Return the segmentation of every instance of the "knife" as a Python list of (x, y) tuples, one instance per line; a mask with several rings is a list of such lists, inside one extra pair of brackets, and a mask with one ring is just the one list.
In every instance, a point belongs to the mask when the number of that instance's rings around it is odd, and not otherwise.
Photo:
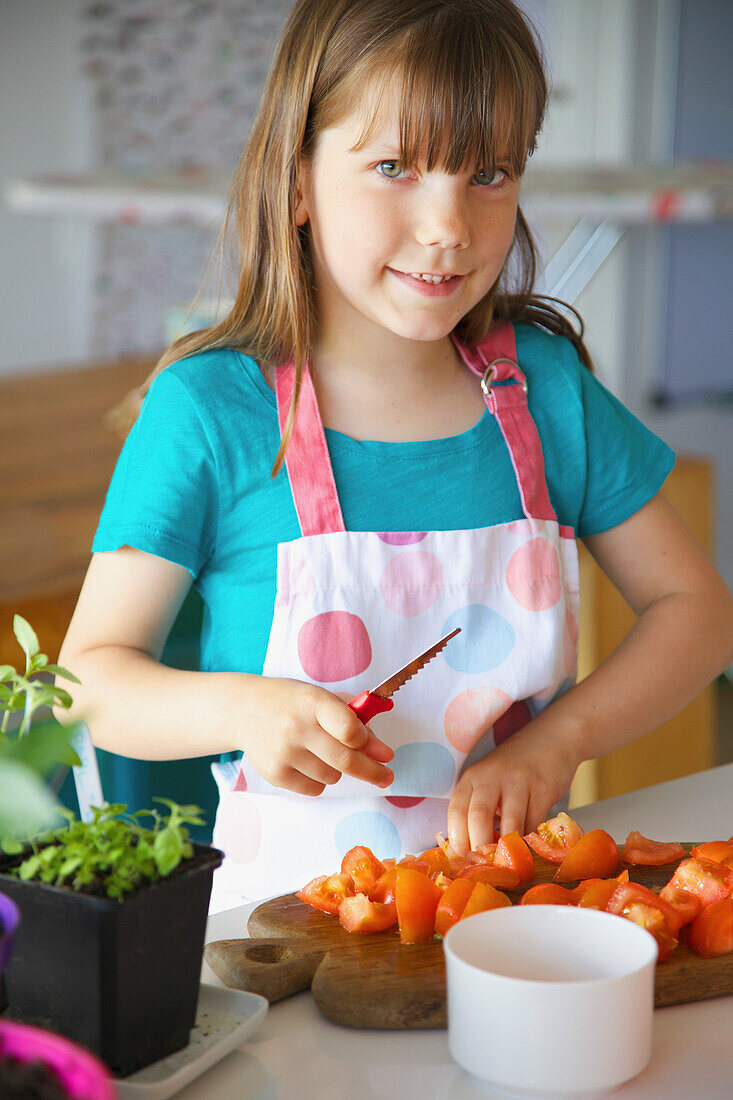
[(393, 674), (381, 684), (370, 691), (363, 691), (351, 700), (348, 704), (365, 725), (376, 714), (393, 709), (394, 703), (391, 696), (408, 680), (443, 649), (447, 642), (460, 632), (461, 628), (456, 628), (430, 648)]

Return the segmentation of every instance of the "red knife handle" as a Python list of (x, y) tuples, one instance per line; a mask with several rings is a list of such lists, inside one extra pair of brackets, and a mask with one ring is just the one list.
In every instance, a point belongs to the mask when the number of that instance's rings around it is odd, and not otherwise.
[(389, 711), (394, 708), (394, 701), (390, 698), (384, 698), (374, 695), (367, 691), (363, 691), (347, 704), (356, 714), (365, 725), (378, 713)]

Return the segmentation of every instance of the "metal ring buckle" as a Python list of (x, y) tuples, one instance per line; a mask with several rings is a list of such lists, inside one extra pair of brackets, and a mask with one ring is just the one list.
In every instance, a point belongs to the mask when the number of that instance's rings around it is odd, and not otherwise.
[[(484, 395), (488, 398), (491, 392), (492, 386), (497, 374), (496, 364), (503, 363), (508, 363), (518, 369), (518, 364), (514, 361), (508, 358), (500, 357), (488, 364), (481, 379), (480, 385)], [(528, 389), (526, 379), (522, 383), (523, 390), (526, 395)]]

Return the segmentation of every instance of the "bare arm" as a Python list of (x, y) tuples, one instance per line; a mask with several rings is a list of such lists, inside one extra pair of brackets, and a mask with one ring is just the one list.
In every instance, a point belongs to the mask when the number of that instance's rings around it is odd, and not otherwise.
[(185, 568), (127, 546), (115, 551), (94, 555), (58, 660), (80, 678), (81, 685), (67, 684), (75, 701), (72, 711), (57, 714), (61, 720), (81, 718), (88, 724), (95, 745), (116, 753), (141, 759), (174, 759), (241, 750), (268, 782), (301, 794), (318, 794), (345, 773), (384, 787), (394, 778), (382, 764), (393, 755), (341, 700), (323, 688), (298, 681), (234, 672), (195, 672), (172, 669), (159, 663), (164, 644), (192, 580)]
[(578, 765), (633, 741), (674, 715), (724, 668), (733, 658), (733, 601), (728, 590), (687, 528), (664, 498), (658, 495), (636, 514), (613, 529), (585, 540), (592, 554), (640, 618), (620, 645), (595, 671), (482, 761), (465, 771), (448, 808), (451, 842), (460, 852), (491, 840), (495, 813), (501, 814), (501, 832), (533, 830), (546, 816), (553, 804), (567, 792)]

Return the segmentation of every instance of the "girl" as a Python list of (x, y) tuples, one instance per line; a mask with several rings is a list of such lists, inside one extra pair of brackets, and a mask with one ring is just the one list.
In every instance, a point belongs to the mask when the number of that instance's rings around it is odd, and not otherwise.
[[(294, 889), (336, 865), (349, 846), (366, 843), (382, 858), (429, 847), (444, 830), (459, 853), (493, 840), (495, 817), (502, 832), (532, 830), (567, 793), (577, 765), (635, 739), (677, 711), (732, 659), (729, 593), (659, 491), (674, 461), (671, 452), (595, 381), (582, 339), (550, 301), (531, 296), (536, 254), (518, 203), (521, 176), (543, 120), (547, 91), (536, 41), (512, 0), (299, 0), (287, 24), (233, 189), (240, 272), (235, 304), (224, 322), (176, 341), (160, 362), (111, 481), (86, 580), (59, 659), (83, 680), (74, 698), (99, 747), (149, 760), (224, 753), (215, 771), (221, 797), (213, 840), (228, 856), (218, 874), (219, 906)], [(574, 688), (578, 601), (577, 535), (639, 614), (638, 623), (610, 659)], [(345, 701), (382, 680), (458, 625), (462, 632), (398, 694), (395, 709), (365, 728)], [(158, 663), (164, 643), (192, 579), (204, 599), (201, 672), (178, 671)]]

